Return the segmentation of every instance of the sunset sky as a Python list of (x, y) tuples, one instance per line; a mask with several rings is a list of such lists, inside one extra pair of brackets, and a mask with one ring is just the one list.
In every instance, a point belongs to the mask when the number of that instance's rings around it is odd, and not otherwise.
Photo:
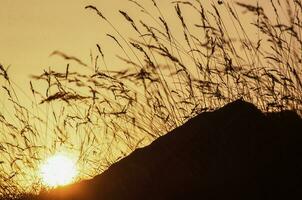
[[(125, 23), (123, 18), (118, 12), (119, 8), (125, 10), (132, 16), (144, 16), (140, 13), (137, 15), (137, 7), (126, 0), (113, 0), (109, 1), (95, 0), (48, 0), (44, 1), (36, 0), (28, 0), (24, 1), (12, 0), (1, 0), (0, 13), (0, 24), (1, 28), (0, 43), (0, 61), (5, 67), (10, 66), (10, 74), (19, 85), (26, 84), (29, 75), (39, 73), (44, 69), (49, 67), (56, 68), (65, 67), (65, 64), (60, 57), (49, 57), (53, 51), (58, 50), (80, 58), (89, 63), (89, 58), (90, 50), (95, 50), (95, 43), (101, 43), (104, 50), (109, 58), (111, 67), (115, 67), (119, 64), (118, 59), (114, 59), (115, 52), (112, 52), (111, 41), (106, 38), (105, 33), (112, 31), (109, 27), (102, 23), (100, 19), (92, 13), (83, 8), (87, 5), (94, 5), (100, 9), (120, 30), (129, 30), (129, 25)], [(157, 1), (164, 13), (165, 17), (172, 19), (170, 22), (173, 26), (173, 18), (175, 22), (175, 10), (168, 1)], [(148, 0), (142, 0), (138, 2), (151, 7), (152, 3)], [(213, 3), (217, 5), (217, 1), (205, 1), (205, 4)], [(268, 4), (269, 1), (259, 1), (263, 4)], [(245, 0), (241, 2), (253, 2), (255, 1)], [(190, 11), (185, 15), (190, 16)]]
[[(89, 59), (90, 50), (95, 50), (95, 44), (106, 41), (105, 33), (110, 32), (110, 29), (93, 13), (84, 9), (85, 5), (94, 5), (100, 9), (109, 19), (121, 29), (124, 27), (128, 30), (129, 26), (124, 24), (123, 18), (118, 12), (119, 9), (125, 9), (129, 12), (138, 10), (126, 0), (111, 0), (109, 4), (108, 1), (90, 0), (45, 0), (47, 1), (33, 0), (22, 1), (14, 0), (1, 0), (0, 13), (0, 24), (1, 28), (0, 43), (0, 62), (5, 66), (11, 66), (9, 70), (10, 74), (19, 85), (23, 84), (30, 74), (36, 74), (42, 72), (42, 69), (59, 66), (65, 68), (65, 64), (60, 57), (49, 57), (53, 51), (58, 50), (80, 58), (89, 63)], [(110, 43), (101, 43), (106, 54), (114, 56), (115, 52), (110, 52)], [(110, 65), (116, 65), (116, 59), (112, 59)], [(164, 9), (167, 3), (162, 3), (161, 7)], [(150, 6), (150, 1), (143, 0), (148, 3), (146, 4)]]

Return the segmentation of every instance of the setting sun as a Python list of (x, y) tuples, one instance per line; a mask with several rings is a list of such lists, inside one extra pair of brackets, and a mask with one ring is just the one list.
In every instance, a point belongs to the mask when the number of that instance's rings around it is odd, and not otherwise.
[(57, 154), (50, 157), (49, 157), (41, 167), (40, 171), (42, 180), (44, 185), (48, 186), (53, 187), (59, 186), (66, 185), (72, 182), (77, 174), (77, 171), (75, 161), (67, 156), (62, 154)]

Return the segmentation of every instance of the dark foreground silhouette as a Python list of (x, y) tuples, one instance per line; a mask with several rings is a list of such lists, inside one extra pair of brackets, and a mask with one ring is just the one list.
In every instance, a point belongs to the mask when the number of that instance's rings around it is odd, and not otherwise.
[(245, 200), (274, 199), (302, 199), (302, 120), (295, 112), (286, 111), (279, 113), (264, 114), (252, 105), (239, 100), (213, 112), (203, 113), (190, 120), (182, 126), (161, 137), (145, 148), (135, 150), (132, 154), (113, 165), (105, 172), (90, 180), (52, 191), (48, 194), (40, 195), (40, 198), (47, 199), (86, 200), (91, 199), (110, 200), (121, 199), (125, 200), (148, 199), (152, 200), (165, 199), (202, 199), (206, 200), (219, 199), (241, 199)]

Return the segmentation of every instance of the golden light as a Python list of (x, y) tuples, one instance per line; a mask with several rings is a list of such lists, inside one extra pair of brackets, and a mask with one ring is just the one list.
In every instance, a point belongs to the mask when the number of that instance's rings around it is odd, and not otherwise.
[(46, 186), (53, 187), (66, 185), (72, 183), (77, 174), (76, 161), (66, 155), (62, 154), (56, 154), (48, 158), (45, 163), (41, 166), (40, 170), (40, 174), (44, 185)]

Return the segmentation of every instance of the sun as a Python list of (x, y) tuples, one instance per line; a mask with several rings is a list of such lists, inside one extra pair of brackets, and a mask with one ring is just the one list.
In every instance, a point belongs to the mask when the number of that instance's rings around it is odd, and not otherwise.
[(76, 162), (72, 159), (66, 155), (62, 154), (55, 154), (47, 159), (40, 169), (40, 173), (42, 180), (43, 184), (46, 186), (52, 187), (63, 186), (72, 183), (77, 174)]

